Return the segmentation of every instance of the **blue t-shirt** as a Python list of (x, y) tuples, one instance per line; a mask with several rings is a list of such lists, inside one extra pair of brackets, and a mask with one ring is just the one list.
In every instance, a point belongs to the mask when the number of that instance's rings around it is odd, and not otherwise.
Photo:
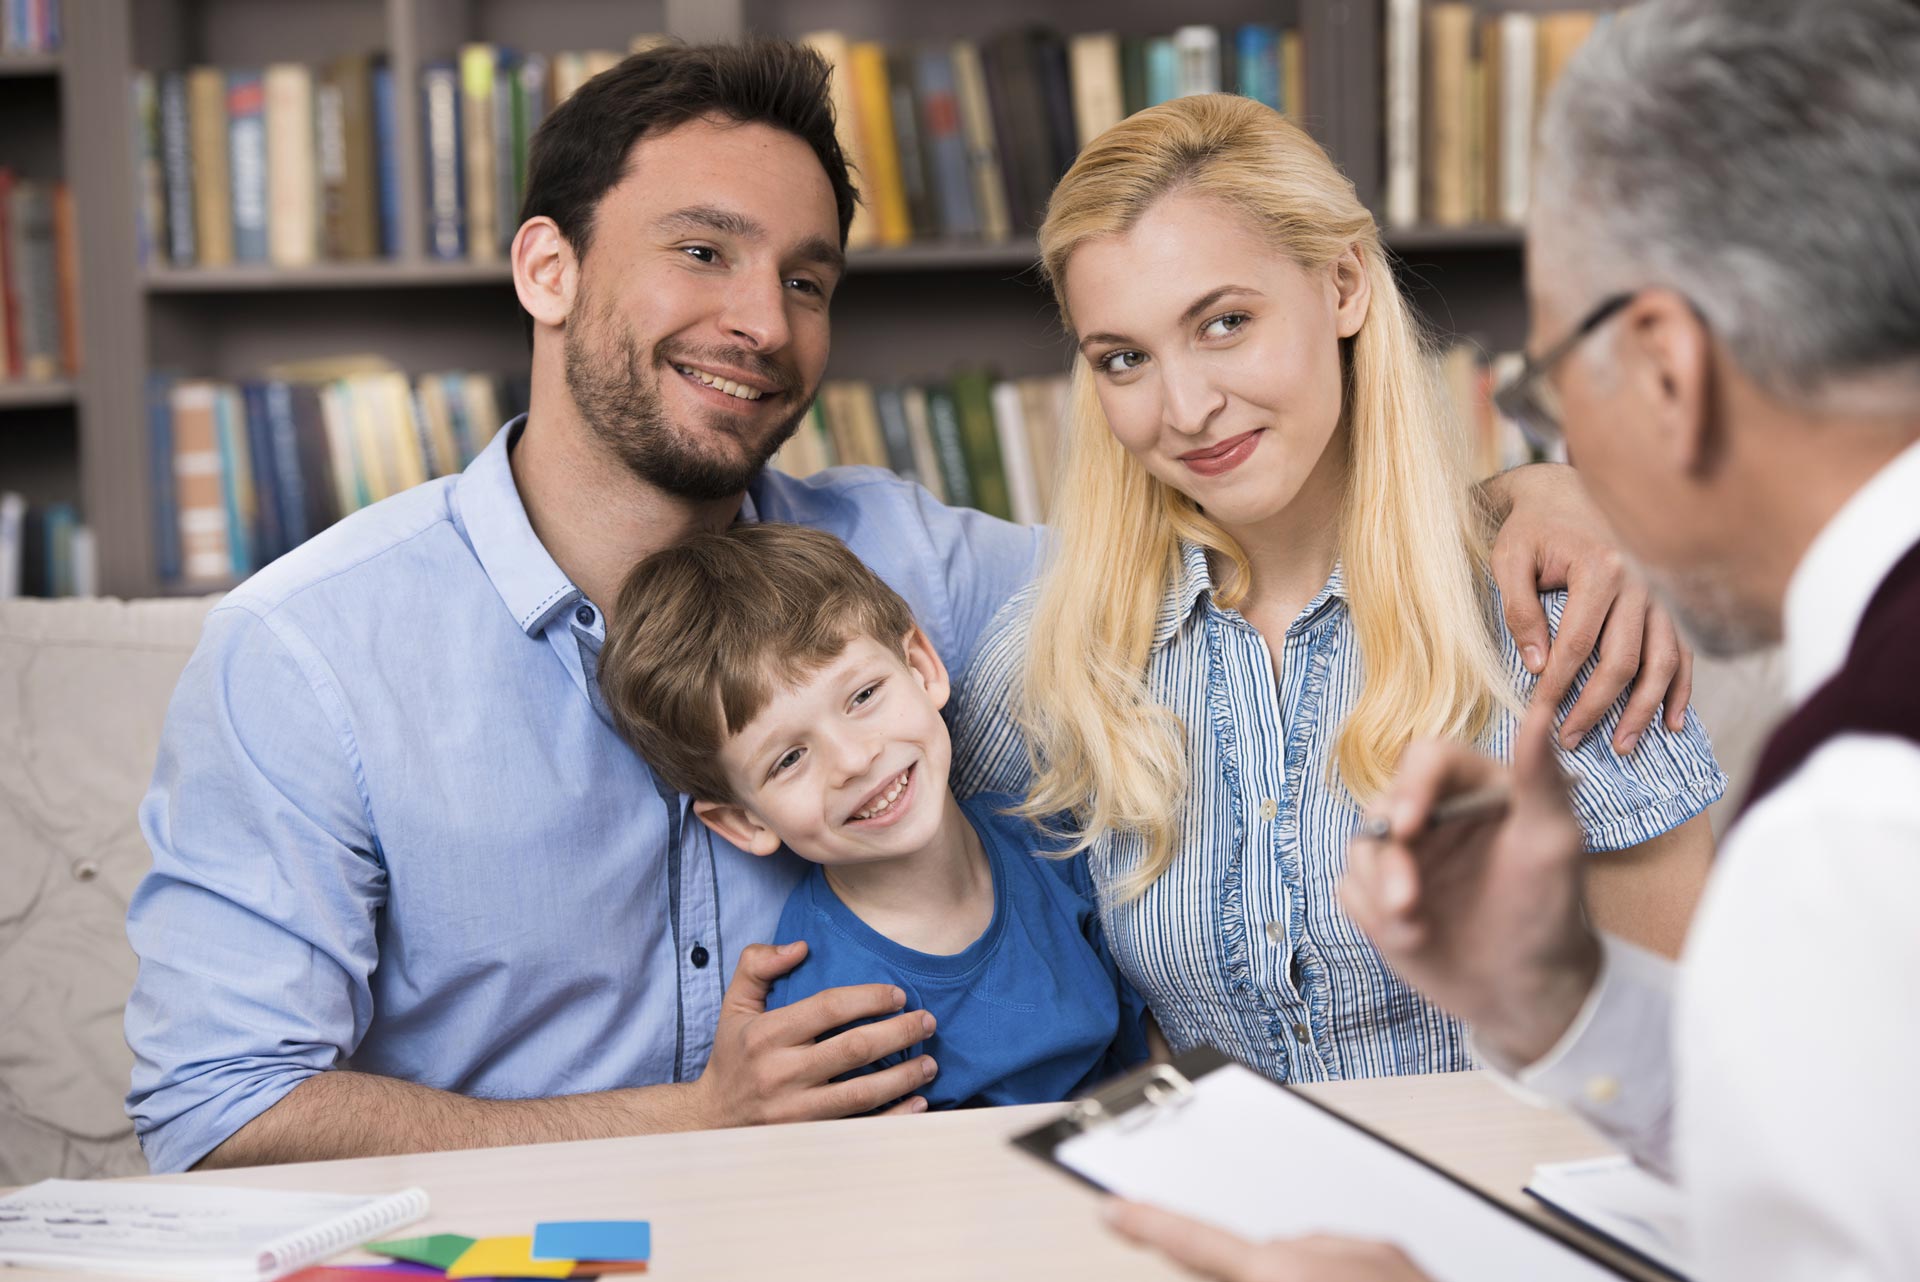
[(792, 1004), (831, 987), (892, 982), (905, 992), (907, 1009), (925, 1009), (939, 1021), (931, 1039), (859, 1071), (876, 1071), (927, 1052), (939, 1068), (923, 1095), (932, 1109), (1061, 1101), (1147, 1058), (1145, 1006), (1119, 973), (1102, 937), (1092, 885), (1083, 858), (1060, 860), (1037, 857), (1045, 839), (1031, 823), (1002, 812), (1019, 801), (1010, 795), (984, 794), (960, 803), (987, 853), (994, 889), (994, 914), (984, 933), (964, 950), (952, 955), (929, 955), (898, 944), (865, 924), (839, 899), (816, 864), (789, 897), (773, 941), (779, 945), (803, 938), (810, 947), (805, 962), (772, 985), (767, 1009)]

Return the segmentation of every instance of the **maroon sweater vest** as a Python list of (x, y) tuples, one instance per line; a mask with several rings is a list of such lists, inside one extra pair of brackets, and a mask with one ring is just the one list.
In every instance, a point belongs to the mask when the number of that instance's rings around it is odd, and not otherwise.
[(1740, 810), (1741, 815), (1790, 776), (1827, 740), (1846, 733), (1900, 736), (1920, 745), (1920, 544), (1908, 551), (1876, 591), (1862, 619), (1843, 668), (1775, 729), (1763, 751)]

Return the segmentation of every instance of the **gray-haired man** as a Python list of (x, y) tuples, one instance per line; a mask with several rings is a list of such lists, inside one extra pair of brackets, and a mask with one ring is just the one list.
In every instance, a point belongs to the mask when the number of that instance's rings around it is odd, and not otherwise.
[[(1550, 762), (1545, 717), (1529, 717), (1509, 771), (1452, 744), (1416, 745), (1379, 808), (1393, 835), (1353, 845), (1344, 901), (1404, 977), (1473, 1024), (1485, 1058), (1598, 1124), (1646, 1165), (1677, 1174), (1689, 1200), (1695, 1276), (1702, 1282), (1920, 1278), (1920, 1098), (1920, 592), (1920, 7), (1908, 0), (1658, 0), (1619, 15), (1574, 59), (1547, 112), (1528, 244), (1535, 355), (1503, 402), (1539, 430), (1564, 434), (1596, 497), (1702, 647), (1725, 654), (1783, 638), (1795, 711), (1774, 733), (1698, 913), (1680, 971), (1591, 930), (1580, 911), (1580, 835)], [(1117, 1226), (1206, 1272), (1233, 1279), (1414, 1279), (1416, 1264), (1386, 1244), (1315, 1241), (1255, 1245), (1149, 1208), (1123, 1207)], [(1504, 819), (1424, 830), (1437, 799), (1501, 781), (1513, 790)]]

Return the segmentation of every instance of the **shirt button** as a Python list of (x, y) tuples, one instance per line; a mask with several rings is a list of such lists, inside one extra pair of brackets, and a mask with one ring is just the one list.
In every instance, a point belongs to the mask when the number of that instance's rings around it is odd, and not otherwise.
[(73, 866), (71, 872), (74, 879), (81, 882), (90, 882), (97, 877), (99, 870), (97, 864), (89, 860), (82, 860)]
[(1613, 1102), (1619, 1094), (1620, 1086), (1618, 1079), (1610, 1075), (1598, 1075), (1587, 1080), (1584, 1086), (1584, 1094), (1591, 1103), (1603, 1106)]
[(576, 609), (575, 616), (578, 623), (584, 627), (592, 627), (595, 621), (595, 611), (590, 605), (582, 604)]
[(704, 968), (709, 962), (709, 952), (702, 945), (696, 944), (692, 949), (689, 956), (691, 963), (697, 968)]
[(1305, 1023), (1294, 1023), (1292, 1027), (1292, 1032), (1295, 1039), (1300, 1045), (1305, 1046), (1309, 1044), (1309, 1031)]
[(1260, 813), (1262, 820), (1270, 822), (1276, 818), (1278, 810), (1278, 804), (1276, 800), (1270, 798), (1262, 801), (1260, 808)]
[(1265, 928), (1265, 935), (1271, 945), (1282, 946), (1286, 941), (1286, 928), (1284, 922), (1276, 920), (1268, 923)]

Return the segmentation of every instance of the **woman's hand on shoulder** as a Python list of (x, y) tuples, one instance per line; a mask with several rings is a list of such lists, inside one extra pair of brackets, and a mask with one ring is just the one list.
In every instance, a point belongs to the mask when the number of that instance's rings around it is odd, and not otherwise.
[[(1514, 469), (1486, 481), (1487, 497), (1504, 517), (1493, 546), (1491, 568), (1503, 599), (1505, 622), (1528, 669), (1540, 677), (1533, 697), (1559, 704), (1591, 654), (1599, 656), (1596, 668), (1559, 730), (1562, 747), (1574, 748), (1630, 686), (1633, 692), (1614, 732), (1613, 748), (1628, 753), (1664, 707), (1667, 727), (1680, 731), (1691, 694), (1693, 656), (1671, 615), (1654, 598), (1572, 468), (1556, 464), (1538, 464)], [(1565, 588), (1567, 598), (1557, 637), (1552, 637), (1538, 593)]]

